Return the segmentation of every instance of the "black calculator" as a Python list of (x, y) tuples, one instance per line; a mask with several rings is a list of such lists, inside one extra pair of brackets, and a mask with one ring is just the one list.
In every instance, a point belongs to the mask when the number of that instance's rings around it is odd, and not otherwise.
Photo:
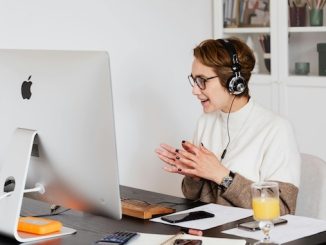
[(134, 232), (122, 231), (118, 232), (113, 232), (115, 233), (105, 235), (102, 239), (95, 242), (95, 244), (117, 244), (122, 245), (127, 243), (131, 238), (135, 237), (138, 233)]

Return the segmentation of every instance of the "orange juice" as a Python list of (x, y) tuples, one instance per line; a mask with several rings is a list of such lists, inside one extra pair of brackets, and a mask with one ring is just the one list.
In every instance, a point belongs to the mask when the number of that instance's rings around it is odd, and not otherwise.
[(268, 220), (272, 220), (278, 218), (280, 215), (280, 208), (279, 199), (277, 198), (268, 197), (264, 198), (253, 198), (252, 203), (253, 210), (254, 214), (254, 219), (258, 221)]

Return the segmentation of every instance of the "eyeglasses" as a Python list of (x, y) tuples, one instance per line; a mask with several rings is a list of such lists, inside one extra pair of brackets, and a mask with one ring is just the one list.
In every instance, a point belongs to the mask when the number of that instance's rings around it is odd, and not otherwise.
[(218, 77), (219, 76), (208, 77), (210, 78), (205, 78), (198, 76), (194, 78), (192, 75), (189, 75), (188, 78), (190, 84), (193, 88), (195, 85), (195, 84), (202, 90), (204, 90), (206, 87), (206, 82), (211, 79)]

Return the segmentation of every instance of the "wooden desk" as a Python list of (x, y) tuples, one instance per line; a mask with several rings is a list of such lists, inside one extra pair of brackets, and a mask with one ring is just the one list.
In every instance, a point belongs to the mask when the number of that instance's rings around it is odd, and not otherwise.
[[(125, 216), (119, 221), (89, 214), (84, 214), (74, 211), (69, 211), (57, 216), (52, 216), (51, 218), (59, 220), (64, 223), (65, 226), (73, 228), (79, 231), (74, 235), (70, 235), (55, 239), (39, 242), (36, 244), (43, 245), (90, 245), (95, 241), (99, 239), (106, 234), (112, 232), (122, 230), (142, 232), (146, 233), (169, 234), (174, 234), (179, 231), (179, 227), (162, 224)], [(185, 199), (157, 193), (142, 190), (129, 187), (121, 186), (121, 197), (132, 199), (143, 200), (151, 203), (166, 202), (179, 203), (181, 204), (173, 207), (178, 211), (191, 208), (202, 205), (204, 203), (192, 203)], [(236, 227), (237, 224), (251, 219), (252, 218), (247, 218), (241, 220), (217, 227), (204, 231), (204, 236), (232, 238), (240, 238), (229, 235), (220, 232), (224, 230)], [(290, 245), (303, 245), (326, 244), (326, 231), (318, 234), (291, 242), (285, 244)], [(25, 198), (23, 205), (23, 209), (24, 211), (28, 210), (34, 213), (43, 213), (47, 212), (48, 205), (40, 202)], [(0, 236), (0, 245), (7, 245), (18, 244), (17, 242), (2, 236)], [(255, 242), (251, 239), (246, 239), (248, 244)]]

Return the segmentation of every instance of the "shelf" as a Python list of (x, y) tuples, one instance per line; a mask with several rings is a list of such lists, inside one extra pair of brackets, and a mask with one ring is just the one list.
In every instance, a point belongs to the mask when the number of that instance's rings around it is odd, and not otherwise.
[(309, 33), (314, 32), (326, 32), (326, 26), (321, 26), (315, 27), (309, 26), (307, 27), (289, 27), (289, 29), (288, 29), (290, 33), (300, 33), (311, 32)]
[(295, 87), (317, 87), (326, 88), (326, 77), (324, 76), (289, 76), (286, 83), (288, 86)]
[[(237, 27), (236, 25), (225, 27), (224, 24), (223, 4), (232, 0), (213, 0), (215, 10), (214, 14), (215, 36), (216, 38), (233, 36), (234, 35), (244, 40), (248, 40), (248, 36), (252, 37), (252, 41), (249, 46), (256, 54), (259, 66), (264, 66), (264, 61), (262, 58), (262, 49), (259, 40), (259, 35), (270, 34), (270, 39), (271, 55), (274, 59), (271, 59), (272, 75), (268, 74), (266, 69), (260, 69), (262, 73), (252, 75), (250, 83), (260, 86), (270, 85), (270, 84), (279, 86), (284, 85), (310, 87), (321, 87), (326, 88), (326, 76), (318, 76), (318, 63), (319, 54), (316, 49), (316, 43), (325, 43), (326, 25), (322, 26), (308, 26), (294, 27), (288, 26), (289, 20), (289, 9), (288, 2), (283, 0), (279, 1), (269, 0), (269, 7), (270, 15), (269, 26), (263, 27), (255, 26)], [(309, 62), (311, 67), (309, 76), (299, 76), (294, 74), (294, 70), (295, 62)]]
[(223, 32), (226, 34), (236, 33), (240, 34), (238, 33), (270, 33), (270, 27), (240, 27), (238, 28), (224, 28)]

